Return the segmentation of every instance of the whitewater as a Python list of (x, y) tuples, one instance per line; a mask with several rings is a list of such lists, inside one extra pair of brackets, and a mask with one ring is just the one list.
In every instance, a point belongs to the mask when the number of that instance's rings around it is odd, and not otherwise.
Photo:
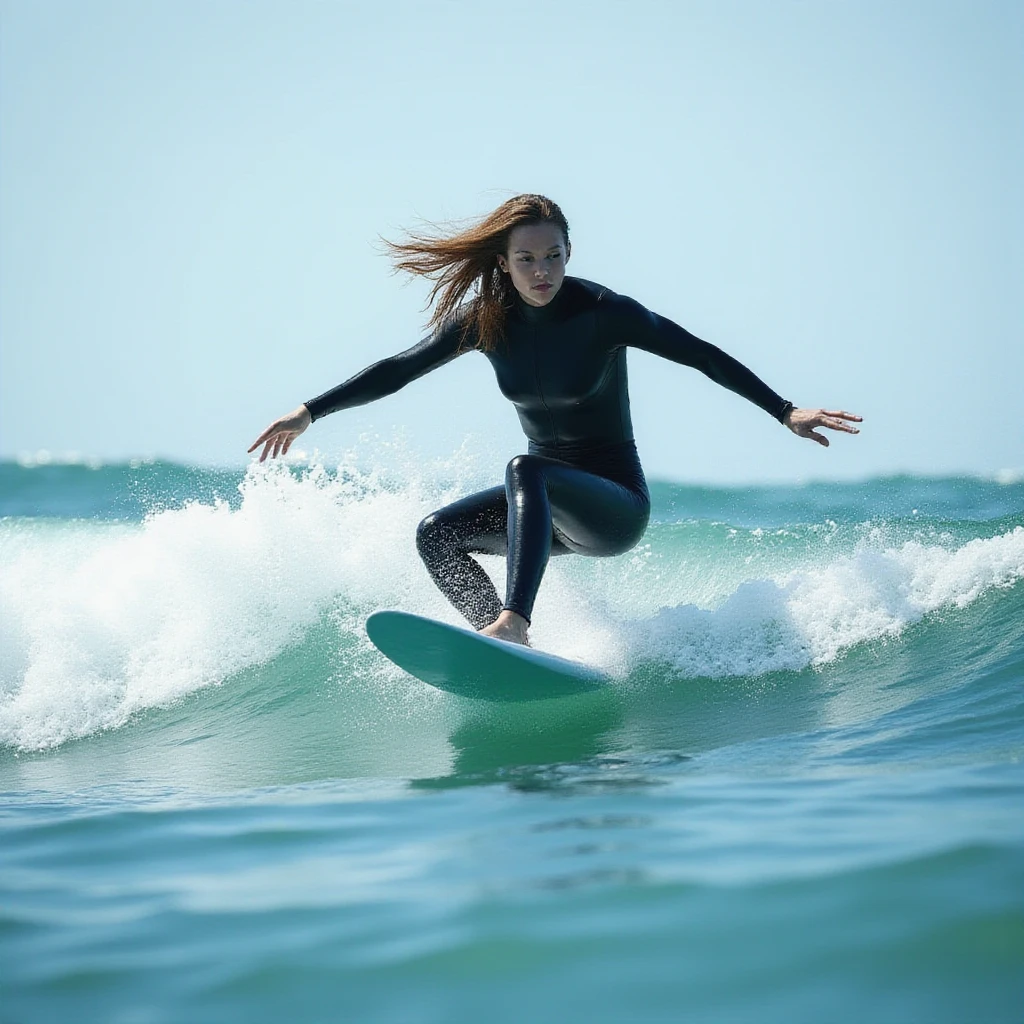
[[(396, 442), (379, 443), (331, 462), (316, 454), (236, 472), (149, 461), (30, 458), (0, 464), (0, 971), (7, 1018), (100, 1020), (586, 1020), (1019, 1020), (1024, 949), (1024, 478), (1019, 474), (727, 487), (652, 482), (653, 516), (641, 545), (616, 559), (553, 558), (534, 611), (533, 644), (602, 667), (614, 680), (602, 693), (509, 708), (448, 696), (406, 676), (371, 647), (362, 624), (373, 610), (393, 607), (458, 623), (415, 555), (415, 526), (428, 512), (493, 480), (496, 468), (469, 444), (448, 460), (426, 460)], [(480, 558), (502, 592), (503, 560)]]

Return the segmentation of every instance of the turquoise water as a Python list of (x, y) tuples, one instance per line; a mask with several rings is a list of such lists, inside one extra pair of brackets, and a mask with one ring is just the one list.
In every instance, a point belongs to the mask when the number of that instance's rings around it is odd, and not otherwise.
[(490, 705), (439, 694), (387, 664), (368, 643), (361, 625), (370, 611), (391, 606), (456, 621), (419, 566), (411, 538), (421, 515), (492, 476), (471, 464), (371, 458), (350, 464), (217, 472), (169, 464), (0, 464), (0, 1021), (198, 1021), (1021, 1021), (1024, 1004), (1024, 479), (890, 478), (857, 483), (723, 488), (655, 484), (653, 522), (641, 547), (615, 560), (553, 560), (535, 613), (535, 644), (600, 664), (616, 681), (603, 693), (528, 705)]

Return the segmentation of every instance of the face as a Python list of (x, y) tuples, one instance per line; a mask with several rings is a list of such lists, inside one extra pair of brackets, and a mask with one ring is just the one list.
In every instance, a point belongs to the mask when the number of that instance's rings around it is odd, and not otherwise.
[(525, 302), (533, 306), (544, 306), (553, 300), (563, 282), (567, 257), (567, 247), (565, 238), (560, 228), (552, 222), (517, 226), (510, 234), (507, 254), (497, 256), (500, 269), (511, 276), (514, 287)]

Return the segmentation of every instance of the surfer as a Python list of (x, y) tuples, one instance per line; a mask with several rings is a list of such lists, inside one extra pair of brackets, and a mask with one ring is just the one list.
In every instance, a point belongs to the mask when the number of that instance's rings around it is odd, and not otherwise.
[[(248, 450), (263, 446), (260, 461), (286, 454), (294, 441), (312, 422), (328, 414), (380, 399), (466, 352), (480, 351), (492, 364), (500, 391), (515, 405), (529, 448), (508, 463), (504, 484), (464, 498), (431, 514), (418, 526), (417, 547), (431, 576), (448, 599), (481, 633), (525, 644), (533, 606), (550, 554), (609, 556), (628, 551), (642, 538), (650, 513), (650, 498), (633, 438), (627, 389), (626, 348), (632, 346), (694, 368), (762, 408), (797, 435), (829, 446), (819, 427), (856, 434), (861, 417), (846, 412), (794, 407), (733, 357), (630, 298), (564, 272), (571, 252), (568, 224), (558, 205), (541, 195), (524, 194), (508, 200), (479, 222), (450, 236), (410, 235), (405, 242), (387, 243), (397, 268), (433, 280), (428, 337), (413, 347), (378, 362), (270, 424)], [(508, 575), (504, 602), (473, 554), (505, 555)]]

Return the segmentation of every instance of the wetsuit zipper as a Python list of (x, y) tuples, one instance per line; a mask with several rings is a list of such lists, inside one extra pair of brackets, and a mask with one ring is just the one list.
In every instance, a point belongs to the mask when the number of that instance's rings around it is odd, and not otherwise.
[(544, 396), (539, 365), (539, 347), (537, 337), (538, 330), (535, 324), (531, 325), (535, 379), (537, 387), (538, 396), (549, 418), (552, 439), (555, 447), (559, 448), (559, 439), (554, 416)]

